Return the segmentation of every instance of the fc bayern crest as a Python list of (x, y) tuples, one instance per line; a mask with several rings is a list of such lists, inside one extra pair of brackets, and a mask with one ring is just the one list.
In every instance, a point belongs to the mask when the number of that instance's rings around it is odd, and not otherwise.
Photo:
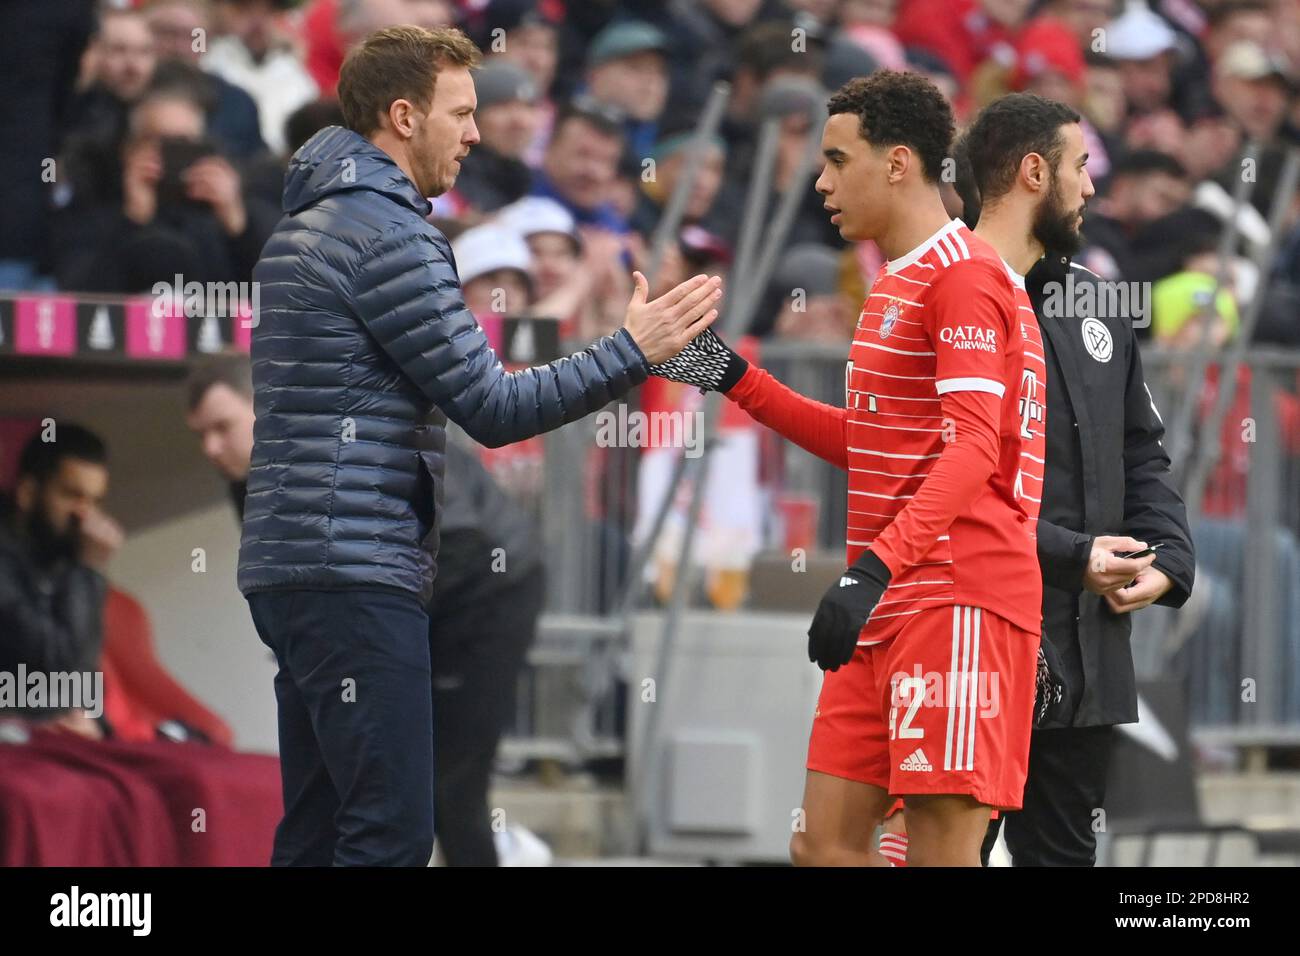
[(891, 303), (886, 309), (883, 315), (879, 333), (882, 339), (888, 337), (891, 333), (893, 328), (899, 317), (900, 310), (897, 305)]

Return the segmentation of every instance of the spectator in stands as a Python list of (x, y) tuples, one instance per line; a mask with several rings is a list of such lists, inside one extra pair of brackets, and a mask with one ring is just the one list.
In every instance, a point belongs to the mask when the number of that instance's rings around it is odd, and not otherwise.
[(495, 223), (487, 223), (462, 232), (451, 245), (453, 251), (466, 305), (481, 323), (490, 316), (520, 316), (527, 311), (532, 297), (531, 260), (528, 245), (518, 233)]
[(187, 384), (187, 405), (186, 424), (199, 439), (203, 454), (228, 484), (231, 499), (242, 519), (253, 440), (254, 407), (250, 362), (246, 355), (213, 356), (193, 369)]
[(133, 293), (149, 292), (157, 281), (172, 282), (176, 273), (198, 282), (247, 281), (276, 219), (275, 211), (245, 194), (240, 173), (206, 138), (202, 107), (179, 91), (159, 90), (144, 97), (131, 111), (129, 135), (123, 150), (120, 199), (66, 209), (56, 220), (56, 273), (61, 288), (92, 292)]
[(620, 21), (612, 24), (596, 35), (588, 49), (586, 74), (587, 90), (595, 100), (613, 106), (625, 114), (625, 139), (632, 153), (639, 157), (648, 155), (657, 138), (659, 120), (668, 99), (669, 79), (666, 58), (668, 39), (658, 28), (640, 21)]
[(120, 149), (125, 139), (130, 108), (149, 88), (157, 64), (153, 38), (143, 14), (131, 9), (104, 8), (100, 14), (100, 22), (84, 58), (77, 94), (68, 110), (64, 150), (58, 165), (62, 172), (56, 185), (54, 201), (58, 208), (74, 203), (94, 203), (120, 196)]
[(106, 597), (103, 622), (104, 646), (99, 666), (104, 671), (104, 716), (111, 738), (127, 741), (149, 741), (161, 738), (177, 741), (210, 742), (229, 748), (233, 743), (233, 733), (226, 722), (183, 687), (168, 671), (156, 655), (150, 622), (144, 608), (133, 596), (111, 586)]
[(1066, 25), (1074, 36), (1081, 50), (1092, 50), (1098, 38), (1105, 34), (1099, 33), (1118, 13), (1122, 5), (1122, 0), (1048, 0), (1036, 11), (1041, 15), (1050, 17)]
[[(21, 451), (13, 499), (0, 502), (0, 670), (15, 675), (19, 666), (39, 672), (95, 672), (103, 643), (102, 619), (107, 585), (102, 572), (124, 539), (119, 525), (101, 509), (109, 481), (106, 446), (98, 436), (77, 424), (47, 420)], [(57, 718), (67, 728), (98, 739), (103, 727), (83, 713), (50, 708), (25, 714), (35, 719)]]
[(455, 10), (451, 0), (312, 0), (302, 20), (306, 41), (305, 65), (323, 96), (335, 96), (340, 68), (347, 51), (357, 41), (371, 32), (386, 26), (401, 24), (417, 25), (432, 29), (452, 25), (455, 20)]
[(300, 107), (318, 98), (319, 89), (276, 21), (283, 11), (293, 6), (293, 0), (217, 0), (216, 11), (223, 34), (210, 41), (207, 55), (202, 58), (204, 68), (249, 93), (257, 105), (262, 139), (274, 153), (283, 153), (285, 149), (285, 124), (290, 115)]
[[(794, 177), (811, 135), (817, 136), (827, 94), (816, 81), (800, 77), (776, 77), (764, 89), (758, 105), (759, 116), (779, 119), (778, 144), (768, 205), (769, 215), (773, 214), (780, 197), (796, 186)], [(739, 168), (726, 177), (705, 225), (722, 236), (729, 245), (736, 246), (749, 190), (749, 181), (756, 156), (751, 155), (739, 161)], [(799, 242), (811, 242), (841, 249), (845, 244), (836, 227), (831, 226), (824, 210), (822, 197), (812, 190), (801, 190), (798, 209), (786, 239), (787, 247)], [(815, 158), (808, 170), (814, 178), (820, 162)]]
[(592, 224), (621, 233), (627, 231), (628, 225), (611, 204), (610, 195), (624, 147), (622, 113), (583, 96), (564, 108), (556, 121), (553, 135), (540, 170), (534, 176), (532, 194), (554, 199), (566, 208), (579, 224)]
[(1074, 34), (1065, 23), (1048, 17), (1039, 17), (1026, 24), (1016, 39), (1014, 64), (1010, 80), (1010, 88), (1016, 92), (1029, 92), (1060, 102), (1077, 109), (1083, 100), (1083, 84), (1086, 68), (1082, 50)]
[[(691, 161), (691, 146), (695, 137), (692, 129), (680, 129), (666, 133), (647, 155), (654, 160), (653, 175), (640, 177), (636, 208), (631, 223), (644, 238), (649, 239), (670, 198), (675, 194), (678, 183)], [(717, 136), (705, 143), (696, 167), (691, 191), (688, 196), (682, 219), (683, 224), (699, 223), (707, 217), (722, 185), (727, 155), (725, 141)]]
[(560, 319), (560, 337), (577, 345), (584, 345), (610, 333), (616, 326), (622, 305), (631, 291), (622, 258), (624, 243), (619, 235), (593, 227), (586, 227), (580, 234), (572, 216), (555, 201), (538, 197), (527, 197), (502, 210), (495, 222), (521, 236), (527, 243), (530, 255), (530, 274), (534, 300), (528, 310), (531, 315)]
[(1248, 41), (1265, 48), (1273, 38), (1274, 26), (1269, 4), (1263, 0), (1222, 0), (1218, 3), (1206, 3), (1206, 27), (1199, 42), (1211, 62), (1219, 61), (1228, 48), (1241, 41)]
[(5, 227), (0, 233), (0, 291), (49, 288), (47, 204), (51, 173), (57, 182), (63, 171), (49, 161), (58, 155), (81, 58), (91, 32), (92, 0), (78, 0), (60, 4), (33, 2), (5, 6), (4, 30), (0, 34), (0, 102), (5, 104), (0, 121), (0, 209), (4, 209)]
[(1106, 27), (1105, 53), (1119, 63), (1121, 76), (1130, 113), (1139, 114), (1153, 112), (1169, 105), (1173, 94), (1173, 74), (1177, 37), (1172, 28), (1142, 2), (1129, 4), (1123, 13)]
[(1289, 67), (1252, 41), (1239, 41), (1226, 48), (1213, 65), (1213, 92), (1216, 100), (1239, 126), (1247, 138), (1268, 144), (1274, 139), (1286, 118), (1289, 98), (1294, 91), (1289, 75)]
[(531, 167), (540, 164), (558, 111), (557, 94), (560, 79), (557, 75), (560, 51), (560, 22), (549, 5), (535, 0), (491, 0), (483, 10), (469, 15), (468, 32), (475, 37), (488, 62), (507, 62), (525, 70), (533, 77), (538, 93), (537, 107), (540, 115), (538, 131), (524, 158)]
[(337, 100), (332, 98), (322, 98), (305, 104), (288, 117), (285, 128), (286, 156), (291, 157), (314, 134), (327, 126), (343, 124), (343, 115)]
[(821, 85), (828, 90), (835, 90), (856, 77), (869, 75), (882, 67), (882, 63), (861, 44), (843, 35), (835, 35), (828, 43), (822, 58)]
[(454, 192), (476, 213), (490, 213), (518, 200), (530, 191), (533, 172), (526, 160), (528, 150), (535, 138), (542, 118), (538, 105), (539, 91), (532, 75), (519, 66), (504, 60), (490, 60), (474, 75), (478, 104), (475, 118), (481, 137), (480, 143), (463, 162)]
[[(715, 80), (728, 78), (735, 73), (741, 56), (742, 36), (757, 25), (775, 19), (788, 20), (789, 13), (775, 0), (670, 0), (665, 31), (672, 39), (672, 71), (679, 84), (673, 98), (681, 102), (696, 104), (703, 102)], [(732, 116), (743, 116), (744, 105), (736, 104)], [(791, 47), (791, 35), (788, 27), (784, 32), (787, 50)], [(810, 62), (814, 77), (820, 65)]]
[(822, 342), (845, 346), (852, 337), (858, 313), (840, 291), (841, 258), (835, 249), (815, 244), (800, 244), (791, 248), (783, 258), (771, 282), (774, 300), (779, 303), (774, 317), (767, 322), (755, 325), (750, 332), (760, 336), (771, 332), (783, 339)]
[[(840, 11), (840, 23), (843, 34), (868, 51), (883, 69), (900, 70), (907, 68), (907, 58), (903, 47), (892, 27), (896, 14), (897, 0), (842, 0)], [(829, 89), (839, 88), (828, 85)]]
[(900, 4), (892, 30), (905, 46), (919, 48), (939, 57), (946, 63), (959, 83), (965, 84), (979, 65), (989, 59), (1008, 57), (1014, 32), (1023, 19), (1029, 6), (1028, 0), (911, 0)]
[[(1127, 111), (1127, 104), (1118, 62), (1103, 54), (1088, 53), (1085, 58), (1086, 68), (1084, 83), (1084, 95), (1080, 110), (1106, 144), (1108, 154), (1114, 154), (1116, 145), (1121, 142)], [(1096, 182), (1100, 177), (1093, 177)]]
[(223, 145), (230, 155), (241, 158), (250, 157), (266, 149), (262, 136), (257, 106), (249, 93), (215, 73), (204, 73), (199, 69), (200, 59), (206, 55), (212, 31), (207, 5), (199, 0), (148, 0), (145, 11), (160, 62), (180, 63), (191, 67), (196, 75), (195, 81), (210, 87), (205, 98), (207, 131)]
[[(1121, 273), (1128, 275), (1133, 271), (1134, 245), (1146, 227), (1184, 206), (1189, 201), (1191, 188), (1185, 169), (1177, 159), (1157, 151), (1139, 151), (1122, 156), (1113, 168), (1105, 196), (1095, 203), (1096, 212), (1090, 211), (1085, 231), (1089, 248), (1103, 250), (1110, 262), (1096, 271), (1108, 279)], [(1091, 269), (1098, 257), (1086, 251), (1079, 259)]]
[[(792, 42), (792, 24), (782, 21), (760, 23), (749, 28), (738, 38), (734, 73), (731, 78), (732, 90), (720, 131), (733, 162), (741, 162), (751, 149), (759, 121), (758, 104), (762, 91), (770, 81), (779, 77), (818, 80), (823, 64), (820, 52), (814, 45), (800, 51)], [(695, 95), (702, 96), (709, 92), (706, 88)]]
[[(1065, 104), (1077, 110), (1084, 106), (1088, 69), (1077, 36), (1066, 22), (1050, 17), (1039, 17), (1026, 24), (1017, 38), (1015, 62), (1009, 85), (1011, 91), (1033, 93)], [(1110, 159), (1106, 140), (1085, 116), (1080, 122), (1088, 152), (1087, 172), (1094, 181), (1103, 180), (1110, 170)]]
[(1196, 349), (1202, 341), (1208, 341), (1212, 353), (1216, 353), (1236, 334), (1239, 322), (1237, 301), (1230, 288), (1218, 286), (1214, 275), (1188, 271), (1169, 276), (1154, 284), (1152, 295), (1152, 321), (1155, 341), (1167, 347), (1182, 350)]

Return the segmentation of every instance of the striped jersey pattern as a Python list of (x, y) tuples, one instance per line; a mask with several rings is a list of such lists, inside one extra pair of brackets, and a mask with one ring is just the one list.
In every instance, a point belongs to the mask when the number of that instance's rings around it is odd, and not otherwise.
[[(910, 617), (924, 610), (961, 604), (985, 608), (1036, 634), (1041, 626), (1041, 585), (1033, 536), (1042, 484), (1045, 407), (1041, 342), (1032, 312), (1019, 311), (1011, 272), (992, 247), (954, 219), (914, 250), (881, 266), (863, 305), (846, 369), (848, 495), (847, 560), (851, 565), (909, 503), (950, 440), (954, 425), (940, 414), (943, 394), (970, 389), (999, 397), (999, 466), (971, 503), (916, 563), (895, 575), (860, 635), (860, 645), (892, 639)], [(977, 320), (963, 306), (975, 293), (997, 302), (996, 316)], [(1026, 377), (1024, 329), (1032, 324), (1036, 363)], [(1022, 399), (1026, 399), (1029, 420), (1022, 423)]]
[(1016, 497), (1025, 512), (1036, 525), (1041, 506), (1046, 444), (1047, 376), (1044, 347), (1040, 327), (1025, 285), (1025, 279), (1007, 265), (1007, 272), (1013, 284), (1024, 354), (1024, 367), (1019, 395), (1018, 411), (1021, 424), (1021, 461), (1015, 488)]

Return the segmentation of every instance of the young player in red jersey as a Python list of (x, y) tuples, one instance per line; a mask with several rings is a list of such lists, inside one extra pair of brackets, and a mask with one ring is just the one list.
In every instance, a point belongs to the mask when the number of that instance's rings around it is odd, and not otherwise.
[(760, 422), (849, 472), (848, 567), (823, 597), (809, 631), (809, 656), (827, 671), (811, 734), (804, 804), (806, 828), (791, 840), (796, 864), (883, 865), (871, 839), (894, 794), (904, 797), (910, 834), (908, 865), (976, 865), (991, 807), (1019, 807), (1026, 770), (1041, 615), (1041, 591), (1031, 517), (1016, 490), (1024, 485), (1020, 409), (1024, 377), (1023, 343), (1010, 276), (998, 254), (944, 211), (938, 186), (953, 131), (951, 111), (938, 90), (921, 76), (884, 71), (852, 81), (832, 96), (822, 143), (826, 164), (816, 186), (846, 240), (874, 239), (887, 258), (863, 307), (846, 371), (846, 409), (807, 400), (736, 356), (714, 335), (703, 336), (655, 373), (724, 392)]
[[(1085, 203), (1095, 192), (1086, 168), (1088, 156), (1078, 114), (1067, 106), (1030, 94), (1011, 94), (985, 108), (965, 132), (954, 150), (962, 171), (957, 180), (965, 203), (965, 221), (974, 224), (975, 235), (987, 241), (1003, 260), (1014, 284), (1020, 329), (1024, 342), (1024, 378), (1020, 407), (1022, 454), (1027, 466), (1020, 471), (1017, 490), (1023, 509), (1037, 519), (1041, 502), (1046, 439), (1045, 417), (1047, 373), (1040, 327), (1023, 278), (1045, 254), (1074, 254), (1083, 243), (1080, 231)], [(887, 858), (895, 857), (908, 840), (901, 813), (892, 817), (887, 838), (882, 835), (881, 850)]]

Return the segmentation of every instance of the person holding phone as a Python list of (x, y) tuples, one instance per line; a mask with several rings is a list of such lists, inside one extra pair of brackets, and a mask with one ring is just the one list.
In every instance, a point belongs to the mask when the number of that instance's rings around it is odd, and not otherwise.
[(60, 287), (81, 291), (129, 294), (151, 291), (156, 282), (172, 283), (178, 273), (188, 282), (246, 282), (278, 215), (268, 203), (249, 195), (238, 168), (209, 137), (202, 107), (183, 89), (156, 87), (146, 92), (130, 112), (128, 133), (121, 149), (121, 196), (84, 205), (74, 203), (55, 216), (55, 271)]
[(1075, 110), (1032, 94), (1012, 94), (994, 102), (977, 117), (958, 144), (958, 188), (965, 202), (964, 219), (1008, 261), (1030, 265), (1025, 285), (1041, 330), (1046, 374), (1046, 449), (1036, 546), (1043, 580), (1044, 649), (1054, 651), (1064, 698), (1033, 730), (1023, 807), (992, 822), (983, 848), (985, 862), (1002, 825), (1014, 865), (1094, 865), (1096, 848), (1095, 813), (1102, 807), (1115, 725), (1137, 721), (1136, 681), (1130, 646), (1131, 613), (1154, 603), (1178, 608), (1190, 597), (1196, 559), (1184, 505), (1174, 485), (1162, 439), (1165, 428), (1147, 387), (1131, 316), (1079, 311), (1080, 295), (1061, 300), (1069, 275), (1075, 289), (1097, 282), (1096, 275), (1069, 261), (1082, 244), (1083, 203), (1067, 201), (1068, 185), (1084, 174), (1088, 157)]

